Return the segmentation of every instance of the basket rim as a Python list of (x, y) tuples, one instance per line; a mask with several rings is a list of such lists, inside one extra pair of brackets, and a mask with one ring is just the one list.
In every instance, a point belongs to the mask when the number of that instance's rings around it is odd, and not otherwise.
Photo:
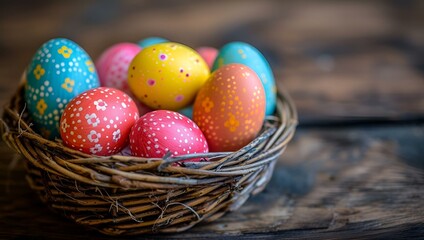
[[(218, 181), (223, 177), (230, 177), (239, 176), (256, 171), (265, 164), (275, 160), (276, 156), (282, 153), (293, 136), (298, 122), (296, 108), (288, 92), (284, 89), (277, 92), (277, 105), (275, 114), (265, 120), (260, 134), (250, 143), (237, 151), (229, 152), (216, 152), (189, 154), (172, 157), (167, 154), (162, 158), (147, 158), (132, 156), (115, 155), (107, 156), (97, 156), (84, 153), (67, 147), (57, 140), (48, 140), (33, 131), (30, 123), (25, 122), (23, 116), (26, 106), (21, 106), (23, 102), (22, 97), (25, 81), (22, 81), (16, 92), (4, 108), (2, 118), (1, 131), (3, 140), (12, 148), (23, 155), (35, 165), (37, 160), (31, 156), (38, 155), (44, 157), (50, 165), (59, 162), (78, 171), (78, 166), (99, 165), (100, 171), (112, 175), (121, 175), (136, 180), (151, 182), (171, 183), (175, 184), (192, 185), (202, 184)], [(143, 169), (140, 165), (155, 167), (158, 172), (174, 174), (198, 175), (211, 178), (208, 182), (201, 179), (185, 179), (168, 177), (142, 176), (138, 173), (127, 172), (132, 170)], [(173, 166), (172, 163), (193, 158), (203, 158), (203, 157), (219, 159), (215, 161), (192, 163), (184, 163), (184, 166)], [(101, 165), (111, 163), (131, 163), (136, 165), (124, 167), (119, 170), (106, 168)], [(49, 166), (51, 167), (42, 169), (52, 173), (62, 175), (73, 175), (61, 168)], [(244, 156), (248, 163), (238, 167), (235, 163), (241, 163)], [(28, 145), (23, 142), (30, 142), (37, 146), (28, 150)], [(66, 158), (58, 157), (53, 155), (65, 152)], [(70, 176), (76, 180), (83, 180), (77, 176)], [(17, 122), (17, 126), (10, 126), (13, 121)], [(103, 177), (95, 176), (96, 181)], [(92, 172), (89, 177), (93, 178), (92, 174), (98, 175)], [(247, 159), (253, 155), (254, 159)]]

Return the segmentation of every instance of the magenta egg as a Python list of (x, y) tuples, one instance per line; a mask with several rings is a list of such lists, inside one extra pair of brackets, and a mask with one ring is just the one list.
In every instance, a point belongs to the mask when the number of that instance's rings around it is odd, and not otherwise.
[(190, 119), (176, 112), (165, 110), (155, 110), (157, 111), (150, 112), (142, 116), (131, 129), (130, 138), (130, 148), (133, 155), (141, 157), (154, 158), (154, 157), (161, 158), (169, 151), (173, 157), (174, 156), (196, 153), (208, 153), (208, 144), (203, 134), (197, 125)]

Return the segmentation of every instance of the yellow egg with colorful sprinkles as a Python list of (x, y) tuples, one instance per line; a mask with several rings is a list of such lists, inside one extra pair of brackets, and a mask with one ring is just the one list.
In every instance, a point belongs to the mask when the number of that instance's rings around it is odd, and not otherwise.
[(210, 74), (208, 66), (201, 56), (194, 50), (182, 44), (170, 42), (153, 45), (143, 49), (131, 62), (128, 72), (128, 83), (130, 88), (133, 93), (141, 102), (154, 109), (159, 109), (178, 110), (184, 108), (194, 101), (196, 94), (202, 86), (207, 80)]

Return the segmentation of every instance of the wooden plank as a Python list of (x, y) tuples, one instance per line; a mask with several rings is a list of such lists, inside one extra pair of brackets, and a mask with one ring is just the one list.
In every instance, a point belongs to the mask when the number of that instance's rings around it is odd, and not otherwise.
[[(304, 63), (296, 67), (286, 68), (280, 75), (285, 76), (286, 81), (279, 82), (281, 88), (286, 87), (292, 95), (300, 112), (301, 122), (321, 121), (322, 122), (354, 120), (371, 120), (375, 119), (398, 120), (420, 118), (424, 117), (424, 86), (423, 75), (412, 68), (405, 54), (395, 49), (382, 47), (368, 51), (337, 55), (323, 54), (310, 59), (302, 57), (298, 61)], [(334, 62), (334, 69), (330, 71), (320, 70), (320, 61), (327, 61)]]
[[(237, 238), (241, 236), (248, 238), (270, 238), (299, 237), (311, 239), (346, 237), (391, 237), (396, 236), (408, 238), (424, 235), (424, 208), (422, 204), (424, 195), (424, 167), (423, 163), (424, 125), (419, 126), (359, 128), (345, 129), (300, 130), (293, 141), (278, 162), (272, 179), (264, 192), (251, 198), (236, 212), (231, 213), (214, 222), (200, 225), (184, 233), (147, 236), (155, 239), (162, 238), (180, 239), (193, 238)], [(111, 239), (72, 223), (49, 211), (29, 189), (24, 179), (25, 174), (21, 162), (12, 168), (14, 155), (2, 142), (0, 149), (0, 238), (50, 238), (59, 239), (82, 238)]]

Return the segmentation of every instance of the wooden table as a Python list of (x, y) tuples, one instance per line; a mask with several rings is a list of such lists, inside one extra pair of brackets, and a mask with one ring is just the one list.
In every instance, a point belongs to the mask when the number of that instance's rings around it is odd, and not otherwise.
[[(145, 37), (157, 35), (195, 47), (205, 45), (220, 47), (223, 43), (234, 40), (250, 42), (263, 51), (273, 67), (280, 88), (288, 89), (295, 101), (300, 115), (300, 123), (296, 136), (278, 162), (273, 177), (264, 192), (249, 199), (243, 207), (212, 223), (199, 225), (181, 234), (144, 236), (133, 239), (153, 238), (157, 239), (216, 238), (230, 239), (247, 238), (255, 239), (304, 238), (310, 239), (359, 238), (424, 238), (424, 13), (424, 3), (420, 1), (226, 1), (127, 1), (110, 1), (52, 1), (2, 2), (0, 8), (0, 101), (3, 106), (17, 87), (20, 74), (38, 47), (49, 38), (63, 36), (78, 42), (95, 59), (107, 46), (120, 41), (137, 41)], [(74, 224), (49, 211), (30, 190), (26, 182), (22, 161), (1, 141), (0, 146), (0, 239), (112, 239)]]

